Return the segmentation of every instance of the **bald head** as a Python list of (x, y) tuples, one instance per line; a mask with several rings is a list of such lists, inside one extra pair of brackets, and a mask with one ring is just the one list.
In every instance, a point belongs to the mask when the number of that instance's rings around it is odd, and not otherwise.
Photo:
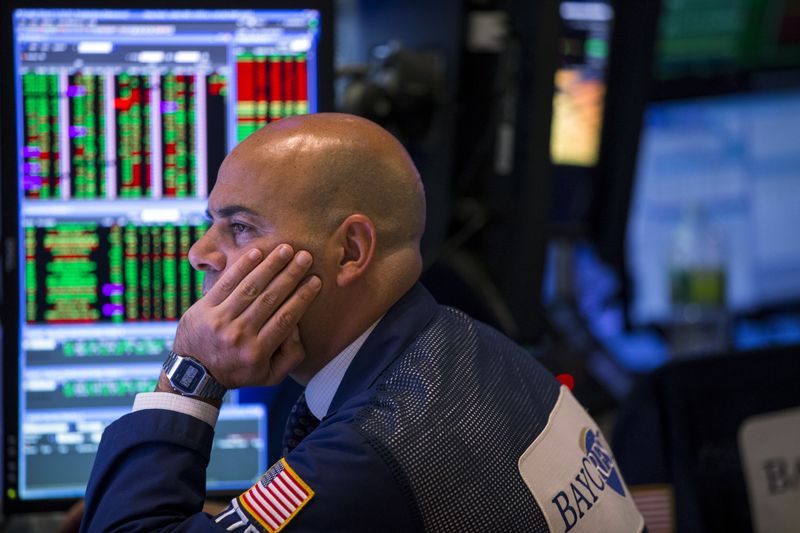
[(213, 224), (193, 246), (189, 255), (193, 266), (205, 272), (204, 285), (211, 286), (249, 250), (260, 249), (265, 256), (283, 242), (298, 250), (309, 250), (314, 261), (310, 271), (322, 281), (322, 287), (298, 325), (307, 357), (291, 374), (302, 384), (380, 318), (417, 280), (421, 271), (420, 241), (425, 221), (424, 192), (419, 175), (407, 152), (393, 136), (369, 120), (343, 114), (321, 114), (286, 118), (263, 127), (239, 144), (223, 162), (207, 206)]
[(282, 176), (270, 176), (282, 181), (280, 189), (285, 195), (284, 201), (296, 212), (305, 213), (309, 231), (326, 233), (334, 228), (350, 214), (361, 213), (369, 217), (376, 226), (379, 252), (390, 251), (399, 246), (418, 246), (425, 226), (425, 204), (424, 191), (417, 169), (402, 144), (387, 131), (371, 121), (352, 115), (332, 113), (325, 113), (285, 118), (261, 128), (242, 142), (231, 155), (242, 156), (258, 167), (285, 166), (292, 171)]

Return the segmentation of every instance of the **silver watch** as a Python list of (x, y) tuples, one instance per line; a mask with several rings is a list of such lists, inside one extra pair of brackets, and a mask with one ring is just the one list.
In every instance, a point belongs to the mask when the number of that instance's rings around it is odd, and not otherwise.
[(162, 367), (174, 390), (182, 395), (204, 399), (221, 400), (228, 390), (213, 377), (205, 366), (192, 357), (180, 355), (171, 350)]

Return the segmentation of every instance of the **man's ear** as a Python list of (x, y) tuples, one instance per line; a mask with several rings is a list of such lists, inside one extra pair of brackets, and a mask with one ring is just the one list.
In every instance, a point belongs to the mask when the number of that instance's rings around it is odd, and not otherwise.
[(368, 217), (362, 214), (352, 214), (344, 220), (337, 230), (337, 244), (341, 247), (340, 258), (336, 280), (337, 284), (341, 287), (347, 286), (358, 280), (364, 273), (370, 265), (374, 256), (377, 244), (375, 224)]

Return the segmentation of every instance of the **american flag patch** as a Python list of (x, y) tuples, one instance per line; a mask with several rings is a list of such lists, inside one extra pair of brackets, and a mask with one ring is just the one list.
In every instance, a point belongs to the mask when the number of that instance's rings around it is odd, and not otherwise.
[(676, 529), (675, 506), (672, 485), (660, 484), (653, 485), (634, 485), (630, 487), (631, 493), (637, 507), (644, 518), (649, 533), (673, 533)]
[(274, 465), (247, 491), (238, 497), (240, 507), (268, 532), (273, 533), (281, 530), (311, 499), (314, 495), (313, 491), (292, 469), (285, 460), (282, 459)]

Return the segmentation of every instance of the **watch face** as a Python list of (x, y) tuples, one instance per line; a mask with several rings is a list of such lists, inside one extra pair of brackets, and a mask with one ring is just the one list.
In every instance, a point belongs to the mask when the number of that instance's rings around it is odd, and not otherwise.
[(205, 374), (203, 368), (197, 363), (188, 359), (184, 359), (177, 368), (172, 376), (171, 381), (174, 387), (186, 393), (194, 393), (200, 381)]

